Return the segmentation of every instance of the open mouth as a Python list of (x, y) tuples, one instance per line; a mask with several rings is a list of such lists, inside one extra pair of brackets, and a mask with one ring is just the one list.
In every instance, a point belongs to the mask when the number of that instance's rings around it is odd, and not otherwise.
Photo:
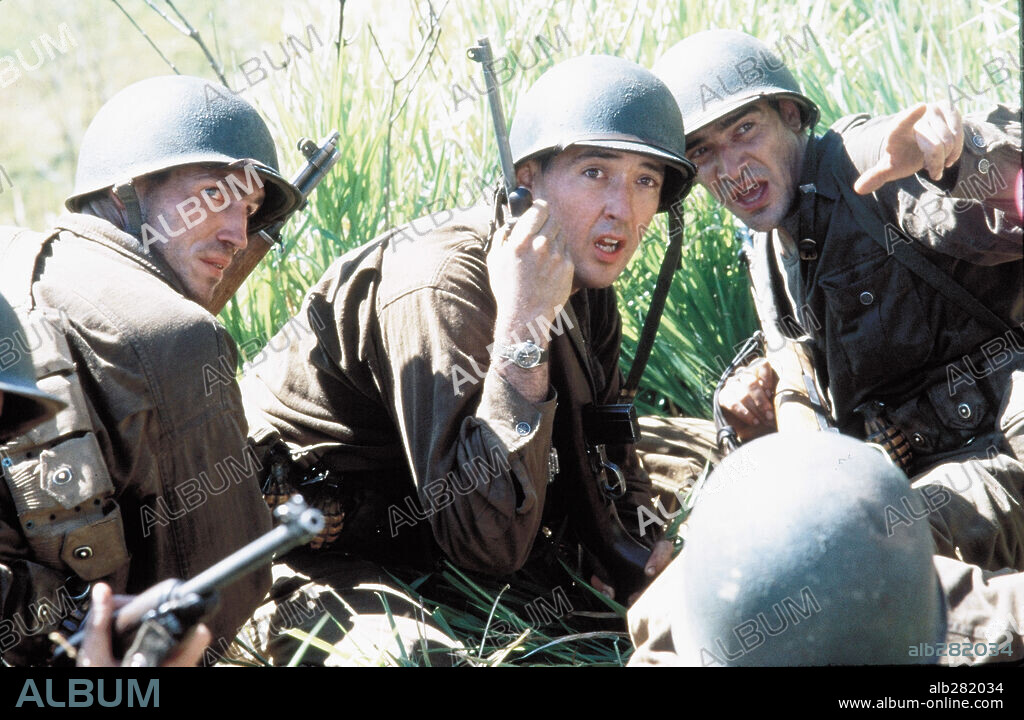
[(751, 210), (761, 205), (766, 201), (768, 192), (768, 184), (763, 182), (758, 182), (747, 187), (741, 192), (737, 192), (733, 198), (734, 203), (745, 210)]
[(593, 245), (602, 253), (610, 255), (613, 255), (620, 251), (624, 245), (624, 240), (608, 237), (600, 237)]

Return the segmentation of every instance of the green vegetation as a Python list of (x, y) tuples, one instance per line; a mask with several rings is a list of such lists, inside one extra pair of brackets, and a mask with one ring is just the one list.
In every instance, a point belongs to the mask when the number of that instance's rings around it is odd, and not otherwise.
[[(497, 177), (496, 153), (477, 67), (464, 53), (479, 35), (489, 35), (496, 54), (510, 53), (503, 91), (507, 116), (513, 117), (516, 97), (555, 61), (585, 53), (614, 53), (648, 66), (682, 36), (713, 27), (743, 29), (777, 47), (807, 92), (822, 108), (822, 128), (849, 112), (890, 113), (922, 100), (954, 98), (964, 112), (998, 101), (1018, 104), (1016, 0), (719, 0), (712, 2), (645, 0), (528, 0), (512, 4), (452, 0), (346, 4), (342, 46), (337, 48), (337, 2), (265, 3), (254, 18), (251, 3), (213, 3), (178, 2), (222, 62), (232, 87), (245, 92), (271, 120), (287, 175), (301, 164), (293, 148), (301, 135), (319, 139), (335, 128), (342, 135), (341, 160), (308, 205), (287, 227), (282, 248), (270, 254), (220, 316), (249, 358), (298, 309), (304, 293), (336, 257), (394, 225), (446, 207), (474, 203)], [(88, 120), (105, 98), (130, 81), (169, 70), (109, 1), (91, 0), (67, 4), (8, 0), (0, 10), (0, 57), (27, 46), (36, 31), (56, 34), (58, 23), (68, 21), (80, 42), (65, 64), (58, 58), (6, 90), (6, 138), (0, 138), (0, 162), (14, 179), (16, 192), (0, 195), (0, 221), (38, 225), (69, 191), (74, 148)], [(686, 249), (638, 400), (645, 411), (708, 417), (711, 391), (720, 371), (755, 325), (732, 219), (698, 188), (686, 203)], [(472, 650), (462, 660), (474, 664), (622, 664), (630, 649), (622, 633), (579, 634), (578, 618), (567, 614), (559, 623), (510, 640), (490, 634), (489, 624), (499, 619), (515, 632), (529, 629), (514, 601), (539, 595), (519, 587), (505, 591), (449, 567), (433, 579), (448, 589), (423, 604), (446, 634)], [(624, 323), (623, 370), (627, 370), (661, 259), (664, 219), (659, 219), (618, 286)], [(198, 46), (146, 12), (141, 2), (121, 2), (183, 71), (215, 78)], [(292, 59), (284, 70), (272, 70), (265, 51), (278, 63), (286, 46)], [(290, 34), (305, 45), (278, 45)], [(405, 587), (415, 599), (419, 583)]]
[[(318, 137), (337, 127), (344, 138), (340, 164), (310, 204), (308, 212), (288, 229), (282, 251), (265, 262), (224, 312), (223, 319), (238, 340), (254, 339), (249, 348), (268, 338), (296, 309), (304, 291), (342, 251), (362, 244), (389, 227), (456, 204), (465, 205), (483, 199), (482, 187), (497, 177), (496, 153), (477, 67), (463, 53), (479, 34), (489, 34), (497, 54), (510, 58), (502, 89), (508, 117), (513, 117), (516, 96), (556, 61), (583, 53), (615, 53), (649, 66), (662, 52), (687, 34), (711, 27), (738, 27), (757, 35), (778, 49), (810, 96), (822, 107), (822, 128), (849, 112), (890, 113), (924, 99), (955, 98), (965, 112), (998, 100), (1012, 102), (1017, 93), (1016, 16), (1013, 2), (944, 4), (934, 0), (762, 2), (758, 0), (700, 3), (529, 1), (512, 15), (506, 7), (453, 0), (430, 11), (425, 4), (368, 13), (361, 28), (346, 21), (348, 42), (334, 63), (297, 64), (268, 107), (284, 144), (291, 147), (301, 134)], [(732, 219), (702, 189), (695, 190), (686, 204), (686, 247), (639, 397), (641, 411), (708, 417), (710, 395), (718, 375), (756, 324)], [(627, 370), (659, 266), (666, 229), (660, 216), (636, 259), (618, 284), (624, 320), (623, 370)]]

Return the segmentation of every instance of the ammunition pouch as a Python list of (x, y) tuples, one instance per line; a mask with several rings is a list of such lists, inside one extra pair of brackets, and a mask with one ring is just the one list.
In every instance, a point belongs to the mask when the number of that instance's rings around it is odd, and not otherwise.
[(61, 571), (70, 568), (81, 580), (90, 581), (107, 576), (126, 566), (129, 560), (119, 508), (113, 499), (114, 489), (92, 425), (89, 410), (63, 329), (64, 318), (52, 310), (35, 309), (21, 314), (26, 336), (22, 351), (31, 347), (39, 388), (67, 402), (67, 407), (50, 420), (2, 446), (4, 477), (14, 502), (22, 531), (36, 562)]
[(14, 306), (24, 329), (24, 337), (14, 337), (12, 352), (31, 352), (39, 388), (65, 402), (67, 406), (51, 419), (0, 447), (4, 479), (14, 502), (21, 530), (36, 562), (60, 572), (70, 570), (87, 583), (126, 570), (129, 562), (121, 513), (114, 499), (114, 488), (92, 424), (89, 405), (84, 394), (66, 335), (68, 319), (60, 310), (35, 306), (31, 293), (37, 261), (53, 236), (21, 230), (0, 240), (0, 255), (4, 265), (3, 282), (0, 289)]
[(944, 455), (955, 453), (978, 439), (994, 434), (1005, 435), (1007, 443), (1019, 458), (1024, 450), (1024, 353), (1007, 353), (998, 358), (988, 358), (977, 352), (960, 361), (944, 365), (931, 375), (934, 380), (915, 395), (900, 400), (883, 403), (886, 420), (906, 437), (914, 456), (909, 475), (937, 461)]

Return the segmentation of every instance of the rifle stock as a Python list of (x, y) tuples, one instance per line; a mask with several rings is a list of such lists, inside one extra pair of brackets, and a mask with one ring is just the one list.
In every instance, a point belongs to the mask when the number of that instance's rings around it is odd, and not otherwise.
[[(279, 242), (281, 230), (289, 218), (285, 218), (269, 227), (249, 236), (246, 248), (236, 254), (215, 289), (213, 298), (206, 309), (214, 315), (218, 315), (230, 299), (275, 243)], [(309, 197), (337, 160), (340, 154), (337, 148), (340, 134), (334, 131), (318, 144), (307, 138), (302, 138), (297, 145), (298, 149), (306, 158), (306, 163), (291, 182), (298, 188), (303, 198), (302, 204), (296, 208), (296, 212), (306, 206)]]
[(801, 431), (835, 431), (823, 397), (818, 387), (810, 346), (811, 340), (807, 335), (795, 339), (787, 337), (782, 331), (770, 276), (767, 268), (755, 258), (753, 244), (749, 231), (744, 238), (744, 251), (750, 276), (752, 297), (765, 340), (765, 357), (778, 376), (778, 381), (773, 401), (777, 427), (780, 432)]

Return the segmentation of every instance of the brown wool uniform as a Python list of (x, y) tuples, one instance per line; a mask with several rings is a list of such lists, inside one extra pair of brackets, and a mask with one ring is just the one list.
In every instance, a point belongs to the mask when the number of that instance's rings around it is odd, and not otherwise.
[[(301, 449), (300, 461), (337, 471), (346, 497), (357, 488), (363, 503), (348, 516), (339, 546), (376, 558), (413, 562), (430, 561), (435, 547), (460, 567), (497, 575), (514, 572), (526, 562), (543, 523), (555, 529), (566, 516), (565, 496), (576, 482), (592, 481), (579, 437), (571, 437), (566, 419), (590, 402), (614, 402), (621, 380), (617, 366), (621, 329), (614, 288), (579, 291), (553, 327), (549, 361), (551, 386), (546, 401), (532, 404), (488, 366), (496, 306), (488, 282), (484, 241), (489, 231), (490, 211), (482, 208), (462, 213), (422, 218), (341, 257), (307, 295), (296, 326), (285, 327), (254, 362), (242, 385), (252, 435), (260, 443), (277, 433), (294, 448)], [(652, 488), (633, 451), (622, 447), (608, 449), (624, 471), (629, 491), (617, 506), (625, 528), (638, 538), (637, 505), (651, 503)], [(556, 448), (561, 470), (555, 475), (550, 464), (551, 449)], [(641, 540), (650, 546), (653, 532)]]
[[(773, 234), (756, 234), (752, 262), (769, 266), (781, 317), (795, 318), (812, 337), (822, 386), (827, 388), (841, 432), (865, 438), (864, 419), (856, 409), (868, 401), (883, 401), (887, 417), (907, 438), (915, 458), (908, 472), (932, 527), (938, 555), (935, 562), (950, 605), (949, 642), (983, 642), (1013, 627), (1024, 630), (1024, 576), (1009, 571), (1024, 571), (1024, 312), (1024, 255), (1021, 225), (1014, 210), (984, 200), (1015, 180), (997, 169), (1020, 163), (1021, 137), (1020, 114), (1000, 106), (987, 113), (965, 117), (965, 146), (958, 164), (936, 185), (921, 174), (885, 185), (865, 201), (909, 237), (913, 248), (965, 288), (1017, 333), (999, 333), (941, 294), (902, 264), (890, 250), (900, 239), (889, 233), (885, 248), (860, 228), (832, 172), (827, 152), (839, 138), (834, 132), (809, 140), (794, 207)], [(658, 607), (671, 600), (678, 573), (665, 572), (630, 613), (637, 645), (636, 663), (658, 661), (655, 652), (671, 647)], [(841, 164), (847, 187), (878, 159), (888, 118), (855, 117), (836, 122), (853, 168)], [(1014, 657), (1024, 656), (1021, 636), (1014, 636)], [(893, 525), (918, 520), (906, 514), (888, 519)]]
[[(247, 453), (247, 430), (237, 383), (214, 380), (235, 366), (236, 348), (228, 332), (206, 311), (183, 295), (184, 289), (168, 266), (152, 253), (145, 253), (140, 242), (101, 219), (72, 213), (59, 218), (48, 249), (41, 254), (32, 293), (37, 306), (62, 309), (67, 320), (69, 343), (102, 457), (109, 473), (124, 529), (123, 543), (115, 532), (92, 546), (92, 559), (78, 567), (92, 579), (110, 581), (115, 592), (137, 593), (163, 578), (189, 578), (270, 529), (270, 516), (258, 488), (252, 452)], [(36, 624), (29, 605), (44, 597), (53, 598), (73, 573), (61, 560), (41, 564), (21, 527), (7, 483), (0, 483), (0, 609), (5, 622), (20, 614), (23, 627)], [(263, 597), (270, 583), (267, 569), (246, 576), (222, 594), (220, 608), (209, 623), (214, 636), (213, 649), (221, 649), (220, 637), (229, 640)], [(38, 634), (4, 656), (10, 662), (40, 662)], [(87, 472), (73, 454), (63, 459), (78, 478)], [(0, 238), (0, 254), (9, 259), (18, 252), (7, 245), (8, 234)], [(11, 279), (9, 271), (1, 281), (6, 297)], [(15, 242), (23, 247), (32, 240), (23, 234)], [(0, 625), (0, 631), (18, 630), (19, 625)], [(31, 432), (45, 433), (48, 423)]]

